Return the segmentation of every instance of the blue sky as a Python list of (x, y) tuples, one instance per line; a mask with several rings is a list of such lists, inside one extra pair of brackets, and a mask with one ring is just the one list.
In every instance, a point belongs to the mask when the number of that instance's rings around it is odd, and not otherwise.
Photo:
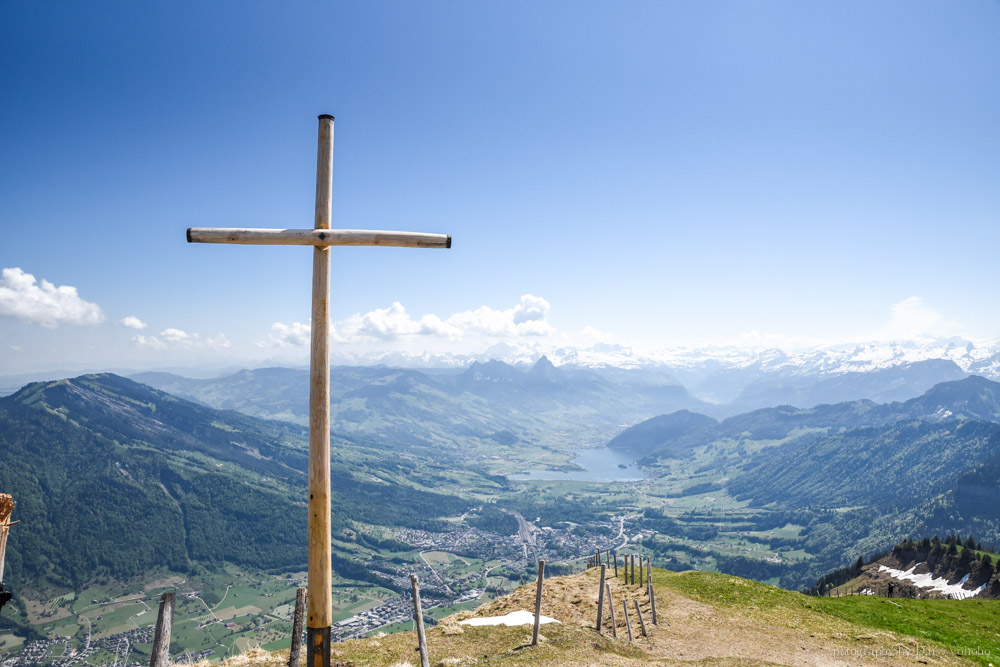
[(310, 227), (313, 219), (316, 115), (335, 114), (334, 225), (452, 233), (452, 251), (352, 248), (335, 250), (333, 309), (340, 349), (469, 349), (542, 338), (570, 346), (606, 341), (646, 346), (762, 338), (826, 341), (926, 332), (995, 339), (1000, 333), (995, 264), (1000, 238), (1000, 2), (622, 2), (106, 3), (0, 2), (0, 269), (0, 374), (73, 367), (153, 367), (305, 360), (301, 340), (309, 319), (309, 249), (187, 245), (187, 226)]

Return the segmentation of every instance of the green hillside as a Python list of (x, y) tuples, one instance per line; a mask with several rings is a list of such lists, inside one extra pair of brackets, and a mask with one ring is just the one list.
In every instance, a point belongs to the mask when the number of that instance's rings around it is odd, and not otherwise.
[[(8, 583), (17, 590), (40, 590), (52, 585), (75, 589), (99, 577), (126, 579), (160, 567), (184, 573), (196, 564), (228, 562), (263, 569), (297, 568), (305, 563), (305, 429), (292, 424), (271, 422), (200, 406), (116, 376), (105, 374), (31, 385), (0, 401), (0, 447), (5, 461), (0, 470), (0, 487), (18, 499), (17, 516), (27, 528), (12, 531), (8, 551)], [(390, 525), (420, 526), (463, 511), (469, 503), (456, 498), (392, 482), (401, 465), (391, 460), (381, 462), (382, 478), (362, 477), (363, 465), (343, 475), (344, 459), (338, 458), (340, 473), (333, 502), (335, 531), (344, 531), (352, 521)], [(349, 443), (361, 456), (372, 447), (364, 443)], [(379, 509), (387, 503), (399, 509), (388, 514)]]
[[(1000, 497), (1000, 383), (973, 376), (962, 380), (938, 384), (921, 396), (901, 403), (878, 404), (863, 400), (804, 409), (787, 406), (763, 409), (717, 421), (683, 411), (645, 421), (623, 432), (608, 444), (643, 457), (646, 468), (669, 476), (689, 475), (689, 483), (667, 497), (694, 497), (694, 501), (672, 501), (645, 511), (646, 523), (658, 532), (719, 541), (726, 523), (722, 512), (709, 509), (729, 504), (739, 522), (726, 532), (726, 542), (742, 550), (756, 548), (745, 543), (748, 535), (760, 534), (758, 517), (775, 517), (766, 525), (768, 534), (785, 525), (777, 516), (800, 528), (786, 539), (769, 539), (771, 549), (794, 545), (809, 555), (814, 563), (831, 570), (875, 551), (886, 550), (906, 535), (972, 531), (986, 542), (1000, 542), (1000, 519), (996, 512)], [(777, 577), (790, 588), (807, 582), (789, 575), (798, 564), (745, 563), (744, 552), (699, 565), (768, 580)], [(700, 500), (707, 514), (697, 527), (690, 514), (684, 522), (673, 508)], [(689, 547), (683, 544), (673, 545), (671, 557)]]

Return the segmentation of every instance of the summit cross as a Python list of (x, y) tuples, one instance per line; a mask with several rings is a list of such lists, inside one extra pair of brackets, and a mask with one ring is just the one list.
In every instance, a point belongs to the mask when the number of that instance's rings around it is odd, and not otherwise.
[(330, 635), (332, 623), (332, 564), (330, 447), (330, 388), (329, 311), (331, 246), (382, 246), (432, 248), (451, 248), (451, 236), (398, 231), (331, 229), (334, 116), (319, 115), (319, 126), (314, 229), (304, 229), (188, 228), (187, 242), (271, 245), (313, 245), (312, 308), (311, 325), (308, 486), (308, 564), (307, 663), (308, 667), (330, 667)]

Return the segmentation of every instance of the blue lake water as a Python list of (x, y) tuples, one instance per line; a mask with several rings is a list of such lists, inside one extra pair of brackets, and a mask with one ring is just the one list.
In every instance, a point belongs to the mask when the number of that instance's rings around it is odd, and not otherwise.
[[(646, 475), (635, 465), (631, 455), (604, 447), (579, 449), (574, 451), (575, 457), (571, 462), (585, 469), (567, 472), (544, 470), (530, 470), (507, 477), (512, 480), (578, 481), (600, 482), (635, 481), (645, 479)], [(619, 465), (626, 466), (621, 469)]]

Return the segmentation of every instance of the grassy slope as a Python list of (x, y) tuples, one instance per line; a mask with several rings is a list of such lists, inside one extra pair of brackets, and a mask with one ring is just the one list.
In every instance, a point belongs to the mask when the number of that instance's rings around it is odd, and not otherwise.
[[(990, 664), (1000, 656), (1000, 604), (995, 601), (898, 600), (899, 606), (885, 599), (862, 597), (816, 599), (744, 579), (712, 573), (654, 571), (654, 581), (660, 623), (643, 639), (631, 600), (639, 599), (646, 622), (650, 623), (648, 602), (636, 587), (625, 587), (619, 579), (612, 582), (619, 636), (615, 640), (607, 627), (602, 636), (594, 632), (598, 573), (594, 570), (577, 575), (546, 580), (543, 613), (562, 620), (562, 624), (541, 626), (544, 639), (538, 648), (529, 648), (531, 627), (466, 627), (456, 622), (467, 617), (497, 615), (531, 607), (534, 585), (525, 586), (476, 610), (450, 616), (427, 633), (432, 665), (517, 664), (554, 665), (577, 664), (627, 665), (691, 663), (698, 664), (864, 664), (887, 665), (920, 661), (933, 665)], [(420, 664), (412, 632), (335, 644), (333, 657), (353, 665)], [(226, 665), (282, 665), (288, 652), (254, 652)], [(628, 599), (635, 642), (628, 643), (621, 612), (623, 599)], [(955, 652), (976, 648), (991, 655), (958, 656)]]
[[(916, 639), (933, 655), (953, 654), (978, 648), (990, 652), (990, 656), (966, 655), (975, 663), (986, 665), (997, 662), (1000, 657), (1000, 600), (922, 600), (900, 599), (891, 601), (884, 598), (864, 596), (833, 597), (810, 597), (757, 583), (728, 576), (705, 573), (683, 573), (678, 575), (654, 576), (654, 583), (663, 582), (669, 587), (693, 598), (727, 606), (757, 609), (777, 617), (818, 616), (843, 620), (853, 625)], [(913, 643), (904, 639), (915, 657), (916, 649)], [(726, 580), (731, 580), (733, 584), (726, 586)]]

